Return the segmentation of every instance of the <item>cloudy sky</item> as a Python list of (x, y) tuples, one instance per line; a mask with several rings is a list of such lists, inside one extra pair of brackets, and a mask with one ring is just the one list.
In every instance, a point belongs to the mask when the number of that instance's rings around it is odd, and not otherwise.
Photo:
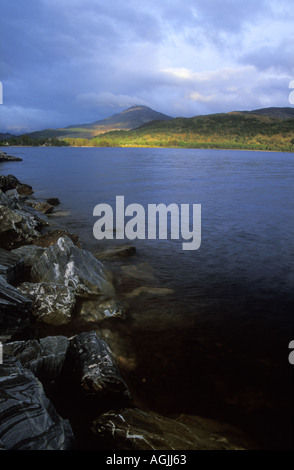
[(23, 132), (90, 122), (115, 114), (130, 106), (142, 104), (174, 117), (252, 109), (271, 106), (289, 106), (289, 82), (294, 79), (294, 17), (293, 0), (78, 0), (0, 0), (0, 80), (3, 86), (3, 103), (0, 107), (0, 131)]

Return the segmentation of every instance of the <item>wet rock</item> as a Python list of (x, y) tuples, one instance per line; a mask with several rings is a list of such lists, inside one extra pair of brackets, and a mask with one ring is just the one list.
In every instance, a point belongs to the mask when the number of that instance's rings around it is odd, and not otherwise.
[(0, 175), (0, 189), (4, 192), (9, 191), (7, 190), (15, 189), (20, 183), (18, 179), (13, 175)]
[(78, 235), (70, 233), (65, 230), (59, 229), (55, 229), (57, 230), (51, 230), (48, 232), (42, 235), (38, 238), (35, 243), (36, 245), (41, 247), (45, 247), (45, 248), (56, 244), (60, 237), (67, 237), (71, 239), (74, 244), (79, 248), (81, 248), (81, 243), (80, 243)]
[(48, 336), (38, 340), (16, 341), (4, 344), (3, 349), (4, 356), (5, 355), (13, 356), (19, 360), (22, 366), (30, 370), (42, 383), (46, 391), (51, 390), (58, 381), (65, 359), (69, 344), (69, 341), (67, 337), (61, 335), (59, 336)]
[(232, 426), (215, 421), (195, 416), (190, 416), (182, 415), (176, 419), (171, 419), (157, 414), (153, 412), (147, 412), (137, 409), (126, 408), (117, 412), (113, 411), (106, 412), (93, 422), (92, 431), (104, 442), (106, 447), (121, 450), (240, 450), (253, 449), (254, 445), (244, 435), (241, 431)]
[(77, 248), (69, 237), (60, 237), (56, 244), (47, 248), (39, 259), (33, 266), (31, 272), (32, 282), (51, 282), (60, 283), (73, 289), (78, 296), (84, 297), (103, 294), (111, 296), (113, 293), (113, 287), (111, 283), (107, 278), (102, 264), (88, 251)]
[(0, 275), (0, 335), (10, 337), (21, 332), (29, 326), (29, 315), (31, 308), (31, 301), (20, 293), (16, 288), (7, 283), (4, 277)]
[(2, 442), (2, 446), (7, 450), (68, 450), (73, 448), (74, 440), (72, 429), (68, 421), (60, 417), (52, 404), (45, 395), (43, 387), (41, 383), (34, 375), (31, 371), (23, 367), (19, 361), (14, 357), (4, 356), (4, 362), (0, 367), (0, 412), (1, 416), (0, 427), (0, 438)]
[(1, 150), (0, 155), (0, 162), (15, 161), (15, 162), (19, 161), (23, 161), (22, 160), (21, 158), (9, 155), (6, 154), (6, 152), (2, 152)]
[(59, 325), (64, 325), (70, 322), (72, 313), (76, 302), (75, 291), (69, 287), (56, 283), (51, 282), (31, 283), (26, 282), (20, 285), (18, 289), (20, 292), (32, 301), (31, 313), (39, 320), (46, 324), (58, 326)]
[(110, 248), (106, 250), (96, 253), (93, 255), (98, 259), (104, 259), (123, 258), (128, 257), (133, 255), (136, 254), (136, 250), (135, 246), (127, 245), (122, 245), (124, 246), (119, 246)]
[(20, 182), (14, 175), (0, 175), (0, 189), (4, 192), (9, 191), (7, 190), (17, 189), (17, 192), (22, 195), (29, 195), (33, 194), (33, 191), (31, 186)]
[(101, 301), (97, 300), (87, 300), (83, 302), (79, 315), (81, 320), (88, 322), (96, 322), (101, 321), (107, 318), (123, 317), (126, 309), (126, 305), (119, 304), (114, 300), (108, 300)]
[(46, 249), (35, 245), (25, 245), (18, 248), (11, 250), (10, 253), (14, 254), (21, 258), (25, 267), (30, 267), (38, 260), (45, 250)]
[(57, 206), (61, 203), (60, 202), (58, 198), (48, 198), (47, 201), (47, 203), (53, 206)]
[(9, 250), (25, 244), (29, 244), (40, 235), (37, 229), (40, 225), (40, 221), (27, 213), (17, 210), (12, 210), (8, 207), (0, 206), (0, 245), (4, 248)]
[(81, 333), (70, 339), (70, 344), (67, 356), (66, 369), (71, 372), (69, 374), (72, 378), (74, 387), (79, 389), (85, 397), (95, 397), (100, 401), (112, 399), (123, 401), (130, 398), (130, 393), (127, 385), (121, 376), (118, 369), (111, 352), (106, 342), (97, 337), (95, 331)]
[(23, 271), (24, 263), (20, 256), (7, 250), (0, 248), (0, 275), (4, 277), (7, 282), (10, 283), (17, 279)]
[(37, 202), (31, 203), (30, 201), (30, 205), (36, 210), (44, 214), (48, 214), (52, 213), (54, 209), (53, 205), (50, 204), (46, 202)]

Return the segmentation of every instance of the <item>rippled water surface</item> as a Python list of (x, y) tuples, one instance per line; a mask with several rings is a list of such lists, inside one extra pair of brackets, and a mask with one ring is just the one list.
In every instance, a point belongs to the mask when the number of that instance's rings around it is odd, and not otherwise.
[(110, 246), (127, 242), (116, 240), (96, 241), (93, 234), (95, 204), (108, 203), (114, 208), (116, 195), (124, 195), (126, 204), (137, 203), (146, 208), (150, 203), (202, 204), (202, 240), (200, 250), (182, 251), (182, 240), (133, 240), (138, 254), (122, 261), (105, 263), (113, 270), (119, 299), (128, 305), (127, 319), (107, 322), (101, 326), (117, 354), (140, 405), (171, 414), (181, 412), (204, 415), (238, 424), (264, 446), (290, 446), (292, 442), (293, 418), (293, 368), (288, 361), (288, 343), (294, 338), (293, 325), (294, 183), (294, 154), (286, 153), (213, 150), (77, 148), (12, 148), (6, 152), (24, 158), (22, 163), (0, 163), (0, 174), (13, 174), (23, 182), (33, 185), (36, 198), (59, 197), (61, 204), (51, 222), (68, 226), (70, 231), (78, 233), (85, 247), (94, 253)]

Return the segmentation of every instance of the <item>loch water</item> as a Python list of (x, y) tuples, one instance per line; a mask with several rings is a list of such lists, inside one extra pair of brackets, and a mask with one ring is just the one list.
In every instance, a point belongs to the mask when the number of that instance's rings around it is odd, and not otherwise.
[[(294, 153), (223, 150), (122, 148), (16, 147), (5, 150), (9, 154), (21, 157), (23, 162), (0, 162), (0, 174), (14, 174), (20, 181), (32, 185), (35, 199), (58, 197), (61, 202), (51, 220), (56, 226), (63, 225), (80, 237), (83, 247), (95, 253), (109, 247), (128, 243), (136, 246), (136, 254), (132, 257), (104, 263), (113, 271), (118, 299), (128, 306), (125, 319), (110, 319), (97, 326), (105, 334), (118, 357), (120, 365), (140, 406), (172, 416), (179, 413), (196, 414), (235, 424), (243, 429), (263, 448), (289, 448), (293, 446), (293, 366), (288, 361), (290, 341), (294, 339), (293, 318), (294, 266)], [(136, 203), (146, 208), (150, 204), (201, 204), (201, 247), (194, 251), (182, 250), (182, 239), (96, 240), (93, 235), (93, 226), (97, 218), (92, 215), (96, 204), (104, 203), (114, 207), (118, 195), (125, 197), (125, 205)]]

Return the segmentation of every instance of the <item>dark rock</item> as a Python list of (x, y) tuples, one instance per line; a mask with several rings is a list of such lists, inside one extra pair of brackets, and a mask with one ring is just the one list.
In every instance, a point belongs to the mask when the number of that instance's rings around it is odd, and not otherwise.
[(3, 344), (3, 354), (16, 357), (24, 367), (30, 370), (42, 383), (46, 391), (53, 388), (53, 385), (57, 383), (64, 363), (69, 344), (68, 338), (64, 336), (48, 336), (37, 340), (17, 341)]
[(7, 282), (10, 283), (16, 280), (23, 272), (24, 263), (20, 256), (7, 250), (0, 248), (0, 275), (4, 277)]
[(29, 326), (29, 315), (32, 302), (21, 294), (16, 288), (7, 283), (3, 276), (0, 276), (0, 335), (12, 337), (15, 334), (20, 333)]
[(64, 325), (70, 322), (72, 313), (76, 302), (74, 289), (59, 284), (50, 282), (32, 283), (27, 282), (22, 284), (18, 287), (19, 291), (32, 301), (32, 305), (31, 312), (38, 320), (50, 325)]
[(94, 331), (91, 332), (81, 333), (70, 339), (70, 344), (67, 357), (66, 369), (69, 371), (73, 381), (73, 386), (78, 389), (87, 397), (94, 397), (101, 401), (113, 398), (124, 402), (130, 398), (130, 393), (127, 385), (121, 376), (107, 343), (103, 340), (99, 339)]
[(119, 246), (110, 248), (106, 250), (96, 253), (93, 255), (98, 259), (106, 259), (119, 258), (123, 258), (131, 256), (135, 254), (136, 254), (136, 250), (135, 246), (127, 245), (122, 245), (124, 246)]
[(6, 152), (2, 152), (1, 150), (0, 155), (0, 162), (13, 161), (22, 161), (22, 159), (18, 157), (7, 155)]
[(104, 442), (108, 448), (114, 448), (120, 450), (224, 450), (240, 450), (253, 449), (254, 445), (244, 435), (241, 431), (230, 425), (207, 419), (195, 416), (182, 415), (176, 419), (171, 419), (157, 414), (153, 412), (147, 412), (136, 409), (127, 408), (117, 412), (113, 411), (106, 412), (93, 422), (92, 431)]
[(51, 230), (48, 232), (42, 235), (38, 238), (35, 243), (37, 246), (44, 247), (48, 247), (56, 244), (59, 238), (63, 237), (67, 237), (71, 239), (75, 245), (79, 248), (81, 248), (81, 243), (80, 243), (78, 235), (70, 233), (65, 230), (59, 229), (55, 229), (57, 230)]
[(0, 206), (0, 245), (4, 248), (9, 250), (25, 244), (29, 244), (40, 235), (37, 229), (40, 225), (40, 221), (27, 213), (19, 210), (12, 210), (8, 207)]
[(15, 357), (4, 357), (4, 362), (0, 367), (0, 411), (1, 415), (0, 428), (0, 437), (4, 449), (9, 450), (68, 450), (73, 448), (74, 440), (72, 429), (68, 421), (60, 417), (52, 404), (45, 395), (43, 387), (41, 383), (30, 370), (24, 368)]
[(21, 258), (25, 267), (30, 267), (38, 260), (45, 250), (46, 249), (35, 245), (25, 245), (10, 251), (10, 253), (14, 254)]
[(20, 184), (21, 184), (17, 178), (13, 175), (0, 175), (0, 189), (4, 192), (5, 192), (9, 190), (14, 189)]
[(6, 175), (0, 175), (0, 189), (4, 192), (8, 191), (9, 190), (16, 189), (19, 194), (22, 195), (28, 195), (33, 194), (33, 191), (31, 186), (26, 184), (21, 183), (14, 175), (10, 175), (4, 176)]
[(47, 201), (47, 203), (53, 206), (57, 206), (61, 203), (60, 202), (58, 198), (48, 198)]
[(70, 238), (66, 237), (60, 237), (55, 245), (48, 247), (36, 263), (32, 266), (31, 275), (33, 282), (51, 282), (60, 283), (75, 290), (76, 295), (83, 297), (105, 294), (110, 296), (113, 295), (113, 286), (109, 280), (102, 264), (89, 252), (76, 247)]

